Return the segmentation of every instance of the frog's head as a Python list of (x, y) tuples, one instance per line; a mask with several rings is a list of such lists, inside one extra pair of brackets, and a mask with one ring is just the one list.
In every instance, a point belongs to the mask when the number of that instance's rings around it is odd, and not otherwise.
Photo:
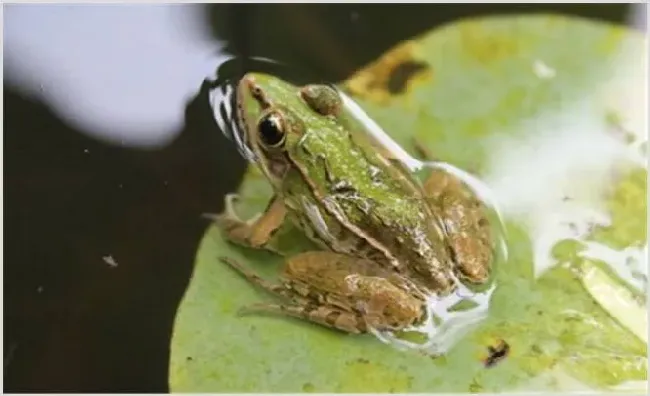
[(257, 163), (272, 183), (280, 180), (290, 165), (287, 156), (293, 156), (300, 140), (307, 132), (331, 128), (343, 104), (337, 91), (329, 86), (315, 84), (298, 87), (273, 76), (257, 73), (248, 73), (241, 79), (237, 88), (237, 109), (236, 116), (238, 127), (244, 135), (243, 143), (253, 152)]

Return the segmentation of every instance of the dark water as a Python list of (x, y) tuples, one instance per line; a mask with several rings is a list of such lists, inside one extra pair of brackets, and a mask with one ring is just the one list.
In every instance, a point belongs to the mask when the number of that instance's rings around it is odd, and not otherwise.
[[(46, 106), (4, 87), (5, 200), (4, 279), (4, 390), (10, 392), (166, 392), (170, 339), (175, 312), (190, 279), (195, 251), (208, 223), (200, 219), (201, 213), (221, 211), (224, 194), (237, 188), (245, 164), (231, 143), (217, 132), (207, 97), (209, 88), (205, 83), (186, 107), (183, 133), (167, 147), (151, 152), (105, 145), (68, 126)], [(205, 12), (215, 38), (227, 42), (227, 50), (241, 56), (231, 73), (241, 73), (252, 65), (245, 60), (252, 55), (276, 59), (331, 81), (340, 81), (399, 41), (462, 17), (506, 13), (557, 12), (623, 23), (630, 8), (626, 5), (485, 5), (343, 5), (231, 5), (206, 5)], [(96, 263), (107, 255), (120, 258), (118, 268)]]

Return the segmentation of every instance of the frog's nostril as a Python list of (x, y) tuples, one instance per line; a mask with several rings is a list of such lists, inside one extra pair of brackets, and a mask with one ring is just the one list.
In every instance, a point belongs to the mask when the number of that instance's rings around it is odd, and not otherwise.
[(253, 77), (246, 77), (242, 79), (243, 86), (249, 90), (248, 91), (252, 96), (260, 105), (263, 109), (267, 108), (271, 106), (271, 104), (264, 92), (261, 86), (256, 83)]
[(251, 73), (247, 73), (241, 78), (241, 82), (242, 81), (246, 83), (250, 83), (254, 82), (254, 75)]

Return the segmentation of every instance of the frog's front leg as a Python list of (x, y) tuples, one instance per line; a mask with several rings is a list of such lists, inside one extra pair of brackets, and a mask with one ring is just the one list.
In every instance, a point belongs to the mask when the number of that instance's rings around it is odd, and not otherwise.
[(434, 169), (423, 185), (425, 196), (435, 214), (441, 218), (453, 256), (461, 277), (473, 283), (484, 283), (489, 277), (493, 254), (492, 238), (489, 220), (484, 205), (462, 181), (455, 176), (441, 169)]
[(274, 232), (282, 226), (286, 216), (286, 208), (282, 200), (277, 195), (272, 198), (264, 212), (253, 218), (247, 221), (241, 220), (235, 212), (233, 202), (238, 197), (234, 194), (230, 194), (226, 196), (224, 212), (216, 217), (217, 223), (225, 234), (227, 239), (232, 242), (243, 246), (261, 249), (265, 249), (277, 252), (272, 246), (271, 241)]

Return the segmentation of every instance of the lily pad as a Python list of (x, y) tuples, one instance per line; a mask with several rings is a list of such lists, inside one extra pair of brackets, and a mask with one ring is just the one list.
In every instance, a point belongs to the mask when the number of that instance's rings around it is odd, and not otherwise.
[[(533, 172), (527, 180), (499, 177), (503, 170), (512, 171), (518, 166), (499, 166), (500, 160), (512, 151), (530, 152), (519, 161), (533, 161), (536, 167), (551, 170), (567, 156), (604, 155), (592, 142), (606, 137), (608, 114), (626, 109), (609, 108), (607, 83), (615, 78), (621, 47), (638, 54), (646, 46), (642, 35), (624, 28), (580, 19), (552, 16), (516, 16), (465, 20), (433, 31), (399, 45), (340, 85), (402, 147), (414, 154), (413, 138), (417, 138), (436, 159), (446, 161), (487, 180), (490, 186), (497, 186), (497, 203), (503, 204), (509, 254), (507, 262), (497, 268), (496, 285), (488, 318), (444, 356), (435, 358), (393, 348), (370, 335), (347, 335), (306, 322), (275, 316), (237, 316), (240, 306), (271, 299), (216, 259), (224, 254), (247, 264), (263, 276), (274, 277), (282, 260), (272, 254), (236, 247), (225, 242), (217, 228), (209, 227), (198, 249), (192, 280), (178, 310), (172, 339), (169, 383), (172, 392), (380, 392), (491, 392), (540, 388), (544, 373), (559, 373), (590, 388), (605, 389), (631, 381), (647, 381), (646, 344), (609, 314), (583, 286), (581, 269), (587, 259), (579, 254), (584, 242), (590, 239), (617, 248), (646, 242), (645, 226), (638, 221), (646, 216), (646, 201), (646, 170), (620, 153), (607, 151), (611, 163), (588, 188), (588, 195), (573, 186), (579, 181), (590, 181), (589, 167), (572, 166), (572, 178), (562, 189), (550, 184), (563, 177), (562, 169), (540, 176)], [(557, 201), (598, 209), (612, 220), (545, 244), (547, 212), (556, 196), (544, 194), (550, 190), (576, 193)], [(242, 199), (237, 208), (241, 216), (252, 216), (265, 208), (272, 190), (254, 167), (250, 167), (239, 190)], [(565, 140), (552, 140), (561, 132), (570, 138), (575, 134), (559, 131), (580, 111), (590, 123), (574, 135), (588, 137), (578, 142), (579, 150), (567, 150)], [(510, 345), (510, 354), (496, 366), (487, 369), (482, 362), (488, 347), (503, 339)], [(297, 251), (309, 246), (303, 236), (289, 233), (284, 238)], [(535, 163), (536, 150), (549, 147), (558, 156)], [(562, 381), (545, 381), (544, 390), (562, 390)], [(549, 261), (543, 271), (538, 266), (546, 245)], [(607, 188), (598, 187), (597, 180), (607, 180)], [(640, 171), (645, 177), (622, 177)], [(549, 119), (549, 131), (538, 128)], [(523, 193), (531, 187), (534, 199)], [(538, 135), (552, 136), (542, 141)]]

